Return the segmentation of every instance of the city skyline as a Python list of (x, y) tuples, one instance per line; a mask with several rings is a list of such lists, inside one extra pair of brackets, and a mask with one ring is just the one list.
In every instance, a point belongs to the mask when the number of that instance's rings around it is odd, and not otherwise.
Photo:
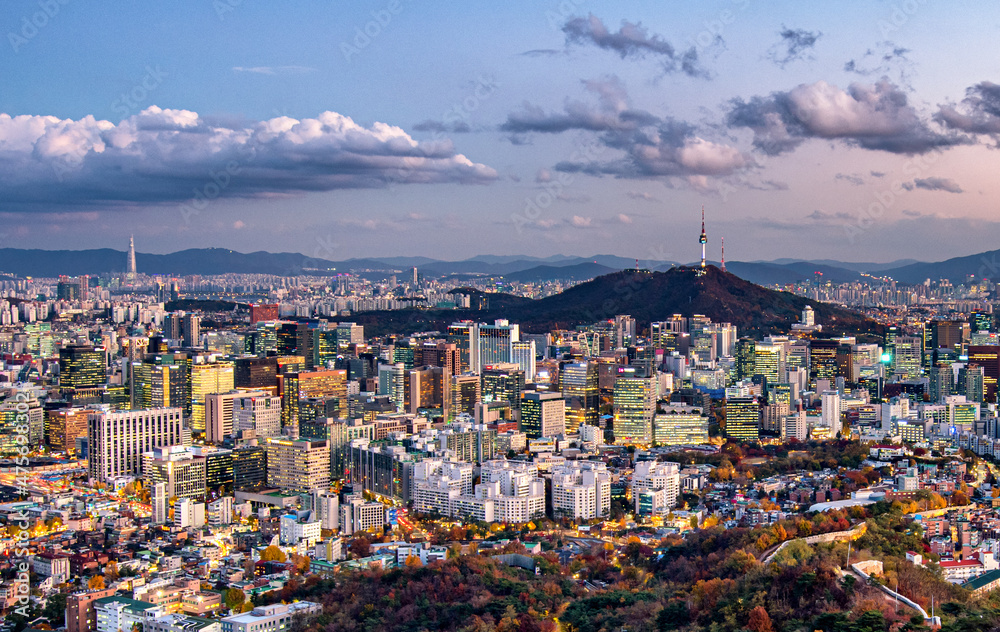
[[(854, 2), (848, 10), (782, 3), (756, 12), (743, 0), (667, 9), (644, 1), (604, 5), (522, 2), (457, 11), (399, 1), (363, 3), (335, 11), (317, 2), (291, 8), (221, 0), (157, 8), (12, 2), (7, 21), (7, 88), (0, 97), (0, 211), (5, 220), (3, 246), (50, 249), (119, 248), (134, 233), (144, 252), (165, 253), (195, 247), (297, 252), (327, 260), (406, 255), (458, 261), (478, 254), (571, 255), (611, 254), (642, 259), (697, 261), (693, 241), (701, 205), (707, 209), (709, 262), (720, 260), (722, 238), (729, 237), (730, 261), (770, 260), (785, 257), (883, 262), (907, 258), (936, 261), (993, 249), (1000, 231), (990, 212), (992, 147), (1000, 127), (995, 65), (974, 51), (987, 48), (999, 10), (975, 6)], [(962, 47), (943, 24), (960, 23)]]

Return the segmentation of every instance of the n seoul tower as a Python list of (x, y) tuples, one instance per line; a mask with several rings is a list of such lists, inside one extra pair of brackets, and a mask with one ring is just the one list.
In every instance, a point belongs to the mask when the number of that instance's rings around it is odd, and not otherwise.
[(702, 252), (701, 261), (701, 268), (704, 270), (706, 267), (706, 250), (707, 236), (705, 230), (704, 207), (702, 209), (702, 226), (701, 233), (699, 238), (699, 242), (701, 245)]

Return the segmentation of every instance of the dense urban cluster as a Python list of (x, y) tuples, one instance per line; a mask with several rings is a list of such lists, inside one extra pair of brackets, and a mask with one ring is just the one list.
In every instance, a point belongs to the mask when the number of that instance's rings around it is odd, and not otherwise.
[[(628, 315), (550, 331), (524, 331), (516, 322), (460, 320), (441, 331), (372, 336), (350, 318), (357, 305), (334, 298), (321, 309), (298, 293), (306, 288), (293, 278), (259, 291), (256, 302), (229, 309), (196, 298), (222, 279), (154, 280), (136, 274), (132, 255), (129, 273), (113, 278), (10, 279), (1, 305), (0, 501), (4, 628), (98, 632), (256, 632), (382, 629), (515, 630), (823, 629), (862, 630), (963, 626), (1000, 606), (1000, 492), (993, 462), (1000, 454), (997, 406), (1000, 346), (989, 301), (886, 322), (883, 336), (829, 334), (808, 305), (788, 330), (750, 336), (705, 315), (665, 314), (660, 321), (640, 322)], [(334, 296), (350, 291), (343, 275), (308, 290)], [(402, 293), (434, 295), (415, 271)]]

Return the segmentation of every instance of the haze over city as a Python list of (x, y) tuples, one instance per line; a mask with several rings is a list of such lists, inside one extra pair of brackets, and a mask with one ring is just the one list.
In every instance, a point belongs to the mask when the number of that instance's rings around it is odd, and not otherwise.
[(903, 258), (942, 259), (989, 249), (1000, 236), (994, 210), (998, 87), (991, 49), (1000, 9), (979, 3), (863, 2), (823, 6), (785, 1), (761, 6), (742, 0), (690, 4), (554, 2), (474, 3), (461, 9), (403, 1), (277, 5), (257, 2), (188, 0), (163, 5), (59, 2), (39, 19), (36, 0), (7, 3), (4, 89), (0, 95), (0, 212), (4, 212), (5, 245), (41, 248), (117, 247), (134, 234), (141, 251), (164, 253), (190, 247), (301, 252), (333, 259), (404, 254), (456, 259), (482, 254), (606, 254), (689, 262), (702, 204), (709, 214), (709, 257), (718, 260), (719, 238), (726, 236), (732, 261), (793, 257), (885, 262)]

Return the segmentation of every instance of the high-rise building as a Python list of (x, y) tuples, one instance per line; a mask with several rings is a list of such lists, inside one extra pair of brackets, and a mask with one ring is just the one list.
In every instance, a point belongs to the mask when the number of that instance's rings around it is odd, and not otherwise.
[(159, 484), (166, 484), (167, 497), (188, 498), (203, 498), (206, 492), (206, 463), (204, 458), (196, 456), (188, 447), (183, 445), (158, 447), (142, 454), (142, 476), (147, 486), (154, 487)]
[(387, 395), (395, 407), (398, 412), (402, 412), (405, 407), (406, 394), (405, 389), (405, 367), (403, 363), (387, 364), (379, 365), (378, 372), (378, 393), (381, 395)]
[(251, 317), (250, 321), (253, 325), (259, 322), (277, 321), (280, 317), (280, 304), (251, 304)]
[(267, 476), (268, 484), (285, 490), (308, 492), (318, 489), (325, 490), (330, 486), (330, 449), (327, 441), (312, 441), (277, 439), (268, 439), (266, 443), (267, 457)]
[(725, 403), (726, 419), (726, 436), (742, 441), (757, 441), (759, 436), (760, 406), (755, 398), (727, 398)]
[(984, 394), (984, 401), (991, 403), (997, 402), (998, 382), (1000, 378), (1000, 346), (986, 345), (970, 346), (968, 350), (968, 363), (970, 367), (977, 366), (983, 368)]
[(524, 371), (517, 365), (512, 363), (501, 363), (497, 364), (484, 366), (481, 373), (481, 402), (509, 402), (514, 410), (519, 410), (521, 395), (525, 388), (526, 378)]
[(87, 438), (88, 421), (89, 409), (72, 407), (46, 411), (48, 428), (47, 435), (51, 449), (73, 455), (76, 451), (76, 442), (79, 437)]
[(273, 357), (260, 358), (252, 357), (243, 357), (235, 360), (234, 382), (236, 388), (268, 390), (272, 394), (277, 395), (277, 359)]
[(452, 419), (464, 413), (471, 416), (475, 416), (476, 406), (482, 401), (480, 376), (470, 373), (452, 376), (451, 381), (451, 400), (450, 413)]
[(168, 504), (169, 496), (166, 482), (160, 482), (153, 486), (151, 497), (153, 514), (152, 519), (152, 524), (165, 524), (168, 519)]
[(821, 407), (823, 426), (830, 428), (830, 437), (836, 437), (841, 432), (842, 426), (841, 395), (839, 391), (833, 390), (826, 390), (821, 395)]
[(923, 342), (920, 338), (911, 336), (896, 336), (894, 343), (894, 350), (892, 358), (892, 366), (894, 375), (905, 380), (920, 378), (922, 365), (923, 347)]
[(586, 361), (578, 363), (565, 363), (561, 365), (559, 376), (562, 395), (566, 402), (566, 432), (571, 433), (576, 433), (581, 425), (599, 426), (600, 412), (600, 395), (598, 371), (598, 367), (596, 363)]
[(960, 369), (958, 385), (959, 394), (964, 395), (970, 402), (984, 403), (985, 399), (985, 378), (984, 367), (980, 366), (967, 366)]
[(747, 338), (740, 338), (735, 345), (735, 372), (737, 380), (744, 380), (752, 378), (756, 373), (756, 344), (754, 340)]
[(227, 393), (235, 388), (234, 366), (231, 362), (221, 361), (192, 364), (190, 368), (191, 392), (191, 428), (194, 433), (205, 433), (207, 428), (206, 399), (211, 394)]
[(499, 319), (492, 325), (484, 323), (475, 324), (471, 325), (471, 339), (473, 343), (470, 352), (470, 370), (480, 374), (485, 366), (512, 362), (513, 354), (513, 343), (519, 341), (519, 324), (510, 324), (507, 320)]
[(930, 401), (934, 403), (940, 403), (944, 397), (954, 394), (955, 387), (954, 380), (954, 372), (951, 366), (941, 364), (931, 367), (929, 374), (929, 393)]
[(85, 389), (96, 388), (107, 384), (107, 371), (106, 350), (101, 347), (96, 347), (89, 345), (68, 345), (59, 350), (59, 384), (62, 389)]
[(664, 515), (668, 513), (676, 506), (680, 493), (680, 464), (673, 462), (641, 461), (636, 463), (632, 480), (632, 495), (635, 505), (635, 512), (640, 515)]
[[(837, 358), (839, 342), (835, 340), (812, 340), (810, 344), (810, 382), (814, 385), (820, 380), (827, 380), (833, 384), (839, 374), (839, 366)], [(777, 381), (785, 381), (783, 377)]]
[(653, 424), (654, 442), (656, 446), (690, 445), (705, 444), (709, 442), (709, 418), (698, 412), (682, 412), (673, 411), (666, 413), (659, 413), (654, 416)]
[(655, 377), (641, 377), (634, 367), (619, 367), (613, 390), (614, 437), (617, 444), (627, 444), (650, 445), (653, 440), (653, 431), (652, 422), (656, 408), (657, 390)]
[(785, 347), (781, 344), (761, 342), (754, 345), (754, 375), (759, 375), (764, 377), (768, 386), (785, 380)]
[(235, 448), (232, 453), (234, 490), (255, 490), (265, 486), (267, 479), (267, 457), (265, 447), (261, 445), (246, 445)]
[(529, 438), (553, 437), (566, 432), (565, 407), (565, 401), (560, 393), (554, 393), (530, 391), (522, 394), (520, 405), (521, 411), (520, 429)]
[(136, 256), (134, 242), (134, 236), (130, 236), (130, 239), (126, 267), (126, 281), (129, 283), (134, 283), (136, 279), (137, 273)]
[(177, 445), (190, 445), (190, 429), (183, 424), (183, 410), (175, 407), (124, 411), (92, 411), (88, 418), (88, 471), (91, 481), (110, 482), (121, 476), (135, 476), (141, 473), (142, 454), (158, 447)]
[(281, 398), (268, 395), (241, 394), (233, 399), (233, 431), (252, 430), (257, 438), (278, 437), (281, 433)]
[(184, 346), (189, 347), (201, 347), (200, 322), (200, 317), (196, 314), (185, 314), (182, 323), (182, 338)]

